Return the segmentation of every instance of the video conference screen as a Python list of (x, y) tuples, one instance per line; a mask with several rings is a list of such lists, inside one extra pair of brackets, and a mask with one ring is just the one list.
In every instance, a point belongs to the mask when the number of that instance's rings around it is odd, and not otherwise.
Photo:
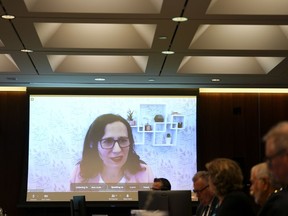
[(138, 201), (138, 191), (150, 190), (154, 178), (166, 178), (171, 182), (172, 190), (192, 190), (192, 176), (196, 173), (197, 167), (196, 131), (197, 101), (196, 96), (160, 96), (142, 95), (136, 96), (120, 95), (63, 95), (29, 94), (29, 139), (26, 202), (32, 202), (69, 201), (74, 195), (85, 195), (87, 201)]

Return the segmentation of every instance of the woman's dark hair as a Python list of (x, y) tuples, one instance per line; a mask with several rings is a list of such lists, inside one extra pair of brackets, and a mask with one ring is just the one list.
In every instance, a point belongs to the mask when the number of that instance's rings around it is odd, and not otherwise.
[(128, 132), (128, 136), (130, 143), (128, 157), (126, 162), (123, 167), (124, 170), (129, 170), (132, 174), (137, 172), (142, 169), (140, 163), (144, 163), (136, 153), (134, 150), (134, 141), (131, 127), (130, 126), (126, 119), (125, 119), (119, 115), (111, 114), (105, 114), (98, 117), (93, 121), (88, 130), (85, 137), (82, 156), (82, 160), (80, 162), (80, 174), (82, 178), (87, 179), (92, 177), (98, 174), (102, 167), (103, 163), (99, 156), (98, 147), (98, 141), (103, 137), (105, 132), (105, 128), (108, 124), (116, 122), (122, 122), (126, 127)]

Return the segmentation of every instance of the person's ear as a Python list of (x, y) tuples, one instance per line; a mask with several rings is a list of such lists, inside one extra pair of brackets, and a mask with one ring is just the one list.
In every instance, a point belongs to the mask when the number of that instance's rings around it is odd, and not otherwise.
[(266, 177), (265, 177), (261, 178), (261, 179), (263, 186), (263, 190), (268, 190), (270, 185), (269, 179)]

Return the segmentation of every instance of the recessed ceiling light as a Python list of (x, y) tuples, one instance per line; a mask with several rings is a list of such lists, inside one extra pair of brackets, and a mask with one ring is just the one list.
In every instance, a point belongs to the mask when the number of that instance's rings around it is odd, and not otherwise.
[(210, 80), (213, 82), (220, 82), (220, 79), (218, 78), (214, 78)]
[(158, 39), (162, 40), (166, 40), (168, 38), (165, 36), (159, 36)]
[(188, 20), (188, 18), (184, 17), (176, 17), (172, 18), (173, 21), (178, 22), (184, 22)]
[(7, 15), (4, 15), (0, 16), (4, 19), (6, 19), (10, 20), (15, 18), (15, 16), (6, 14)]
[(32, 50), (26, 49), (22, 49), (21, 52), (30, 53), (34, 51)]
[(176, 53), (173, 51), (165, 50), (167, 51), (162, 51), (162, 54), (165, 54), (170, 55)]
[(18, 79), (15, 77), (7, 77), (6, 79), (10, 81), (16, 81)]
[(105, 81), (107, 79), (103, 78), (95, 78), (95, 81)]

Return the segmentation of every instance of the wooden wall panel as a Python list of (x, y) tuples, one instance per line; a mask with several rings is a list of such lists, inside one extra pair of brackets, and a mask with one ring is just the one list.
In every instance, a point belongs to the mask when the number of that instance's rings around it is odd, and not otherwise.
[(199, 169), (205, 169), (205, 163), (217, 157), (227, 157), (238, 161), (242, 167), (247, 182), (249, 178), (250, 168), (251, 164), (257, 163), (260, 157), (258, 153), (259, 147), (259, 131), (258, 124), (259, 120), (258, 109), (258, 94), (231, 94), (216, 93), (214, 94), (200, 94), (198, 102), (199, 103), (198, 112), (198, 153)]
[(267, 133), (269, 129), (281, 121), (288, 121), (288, 94), (261, 94), (259, 98), (260, 109), (259, 110), (259, 115), (261, 119), (261, 121), (259, 125), (259, 129), (261, 137), (261, 145), (260, 152), (261, 152), (263, 156), (265, 151), (264, 144), (262, 141), (262, 137)]
[[(262, 137), (267, 131), (271, 127), (278, 122), (284, 120), (288, 120), (288, 94), (239, 94), (219, 93), (211, 94), (205, 93), (200, 93), (198, 100), (198, 153), (199, 169), (205, 169), (205, 163), (217, 157), (226, 157), (234, 159), (238, 161), (243, 169), (246, 181), (249, 177), (250, 167), (264, 159), (263, 148)], [(27, 211), (23, 209), (17, 209), (18, 202), (22, 185), (22, 177), (25, 152), (28, 140), (28, 100), (25, 92), (0, 92), (0, 146), (1, 150), (0, 165), (1, 176), (0, 183), (2, 186), (0, 189), (0, 205), (7, 211), (8, 215), (25, 216), (36, 215), (56, 215), (63, 216), (69, 214), (69, 209), (36, 209)], [(130, 212), (126, 210), (123, 212)]]
[(288, 94), (261, 94), (259, 99), (260, 107), (259, 111), (261, 118), (261, 123), (260, 127), (261, 133), (262, 135), (266, 133), (271, 127), (281, 121), (288, 121)]
[(0, 188), (0, 205), (8, 215), (20, 215), (21, 210), (17, 209), (17, 205), (19, 200), (19, 196), (21, 188), (24, 153), (27, 139), (27, 110), (26, 92), (0, 92), (0, 117), (1, 121), (0, 126), (0, 146), (1, 150), (0, 165), (1, 178), (0, 183), (1, 187)]

